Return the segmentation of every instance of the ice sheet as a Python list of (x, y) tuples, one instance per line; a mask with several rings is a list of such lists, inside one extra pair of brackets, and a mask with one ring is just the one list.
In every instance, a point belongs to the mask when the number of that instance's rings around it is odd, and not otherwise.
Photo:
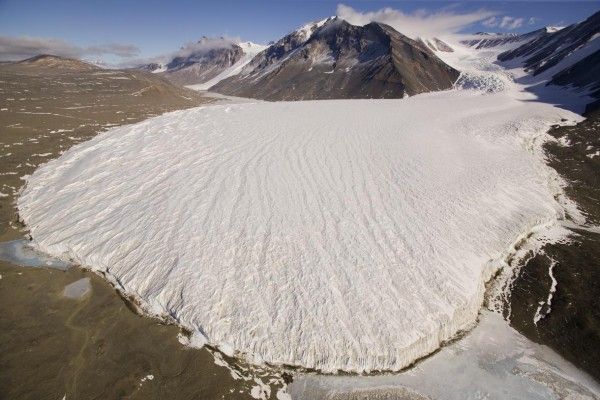
[(171, 113), (133, 125), (113, 129), (75, 147), (38, 169), (29, 179), (17, 205), (39, 249), (105, 273), (125, 292), (138, 298), (147, 312), (169, 317), (228, 353), (235, 352), (254, 362), (295, 365), (327, 371), (398, 370), (438, 348), (440, 343), (473, 326), (483, 299), (484, 285), (508, 254), (512, 245), (531, 230), (552, 226), (564, 213), (554, 196), (560, 191), (535, 148), (548, 125), (575, 115), (506, 91), (485, 95), (470, 91), (450, 91), (397, 100), (353, 100), (239, 104), (206, 107)]

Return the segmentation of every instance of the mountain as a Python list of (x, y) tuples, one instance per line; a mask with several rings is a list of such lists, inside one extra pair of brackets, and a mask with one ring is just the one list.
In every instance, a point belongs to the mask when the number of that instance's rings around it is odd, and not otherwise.
[(243, 42), (236, 44), (243, 50), (243, 55), (233, 64), (226, 68), (222, 69), (219, 74), (204, 82), (190, 85), (187, 86), (196, 90), (207, 90), (222, 80), (238, 74), (255, 56), (266, 48), (266, 46), (260, 45), (250, 42)]
[(156, 62), (151, 62), (153, 63), (149, 63), (141, 65), (135, 68), (136, 69), (148, 72), (156, 73), (163, 72), (166, 68), (164, 64)]
[(548, 32), (516, 48), (500, 54), (497, 59), (504, 62), (519, 58), (523, 59), (523, 64), (527, 71), (536, 75), (555, 67), (568, 59), (568, 64), (572, 64), (575, 59), (579, 60), (600, 50), (600, 11), (583, 21), (554, 32)]
[(166, 71), (163, 73), (165, 77), (175, 83), (183, 85), (202, 83), (214, 77), (224, 70), (235, 64), (243, 55), (243, 50), (237, 44), (220, 39), (213, 39), (204, 37), (194, 45), (190, 51), (187, 49), (182, 49), (182, 54), (175, 57), (166, 64)]
[(363, 26), (354, 26), (336, 16), (309, 24), (284, 37), (256, 56), (240, 73), (213, 86), (211, 90), (224, 94), (274, 100), (292, 100), (346, 98), (396, 98), (425, 92), (451, 88), (460, 73), (444, 63), (424, 44), (406, 37), (387, 25), (373, 22)]
[(231, 69), (240, 68), (265, 47), (250, 42), (238, 43), (225, 38), (210, 38), (204, 37), (197, 42), (184, 46), (169, 60), (165, 63), (159, 63), (155, 62), (139, 66), (138, 69), (161, 74), (172, 82), (182, 85), (191, 85), (202, 84), (210, 80), (214, 84), (219, 81), (213, 81), (215, 77), (225, 73), (223, 78), (231, 75)]
[(95, 65), (79, 60), (53, 55), (44, 54), (36, 56), (14, 63), (10, 63), (17, 65), (23, 71), (32, 70), (30, 71), (35, 71), (39, 69), (48, 69), (48, 72), (53, 73), (100, 70), (101, 68)]
[(588, 110), (597, 109), (600, 105), (600, 51), (597, 51), (592, 54), (584, 58), (580, 61), (554, 75), (549, 84), (564, 86), (572, 86), (578, 88), (585, 88), (590, 96), (598, 100), (588, 106)]
[[(70, 102), (78, 103), (97, 98), (95, 107), (99, 108), (94, 115), (103, 113), (101, 104), (119, 104), (135, 98), (137, 106), (121, 105), (122, 110), (138, 110), (134, 114), (138, 114), (141, 105), (145, 104), (148, 110), (172, 110), (179, 106), (185, 108), (202, 103), (202, 96), (192, 90), (175, 85), (160, 75), (132, 69), (105, 69), (84, 61), (60, 56), (48, 55), (39, 55), (22, 61), (0, 63), (0, 73), (16, 84), (28, 88), (31, 97), (40, 97), (33, 94), (32, 86), (37, 89), (46, 87), (55, 95), (51, 97), (58, 103), (66, 104)], [(69, 91), (59, 86), (64, 84), (68, 88), (77, 85), (81, 90)], [(81, 93), (87, 93), (90, 97), (83, 98)], [(63, 125), (68, 123), (62, 120)]]
[(559, 30), (548, 31), (544, 34), (514, 49), (501, 53), (497, 59), (502, 62), (516, 62), (522, 64), (527, 72), (534, 76), (549, 80), (549, 84), (574, 87), (588, 91), (594, 98), (600, 98), (600, 12), (597, 12), (584, 21), (569, 26)]
[(499, 33), (479, 32), (475, 34), (473, 38), (461, 41), (462, 44), (477, 49), (489, 48), (509, 45), (513, 47), (529, 42), (539, 37), (544, 35), (555, 28), (544, 28), (524, 34), (506, 33)]

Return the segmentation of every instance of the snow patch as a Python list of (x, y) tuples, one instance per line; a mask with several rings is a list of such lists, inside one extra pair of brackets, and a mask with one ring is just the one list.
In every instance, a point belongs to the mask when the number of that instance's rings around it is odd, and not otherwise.
[(244, 50), (244, 55), (236, 63), (222, 71), (222, 72), (213, 78), (203, 83), (186, 86), (189, 88), (194, 90), (203, 91), (207, 90), (221, 81), (235, 75), (239, 74), (248, 63), (260, 52), (268, 47), (250, 42), (244, 42), (238, 44)]
[(312, 22), (305, 25), (301, 27), (294, 32), (298, 35), (302, 42), (308, 41), (314, 32), (321, 27), (327, 22), (335, 18), (335, 16), (331, 16), (333, 17), (326, 18), (319, 21)]
[(551, 260), (550, 266), (548, 272), (551, 279), (551, 285), (547, 299), (545, 302), (540, 302), (534, 316), (534, 324), (537, 325), (539, 321), (549, 314), (551, 310), (551, 303), (553, 296), (556, 291), (556, 288), (558, 283), (553, 274), (553, 269), (557, 263), (555, 260)]
[(554, 33), (559, 31), (565, 28), (563, 27), (565, 26), (546, 26), (545, 29), (547, 33)]
[(85, 277), (87, 278), (82, 278), (70, 284), (65, 286), (63, 292), (63, 296), (72, 299), (81, 299), (85, 297), (91, 290), (91, 282), (89, 277)]

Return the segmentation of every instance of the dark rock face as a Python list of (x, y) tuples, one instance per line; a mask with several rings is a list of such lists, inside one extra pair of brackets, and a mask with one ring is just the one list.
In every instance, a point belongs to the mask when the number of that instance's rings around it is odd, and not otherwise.
[[(585, 88), (589, 91), (589, 95), (597, 99), (600, 99), (600, 51), (597, 51), (592, 54), (584, 58), (580, 61), (554, 75), (550, 83), (555, 85), (566, 86), (571, 85), (580, 88)], [(598, 105), (599, 100), (594, 103)]]
[[(513, 284), (511, 299), (511, 325), (535, 342), (547, 345), (600, 381), (600, 354), (597, 350), (600, 345), (600, 314), (598, 310), (600, 291), (600, 273), (596, 264), (600, 259), (600, 235), (583, 232), (584, 234), (576, 237), (574, 243), (546, 245), (544, 249), (545, 255), (538, 254), (528, 261)], [(544, 303), (547, 299), (552, 283), (549, 271), (551, 267), (554, 280), (558, 282), (549, 307)], [(534, 319), (541, 302), (542, 313), (547, 312), (544, 318), (535, 323)]]
[(537, 75), (553, 67), (589, 42), (592, 37), (600, 32), (600, 11), (582, 22), (571, 25), (558, 31), (544, 34), (512, 50), (503, 53), (498, 56), (499, 61), (508, 61), (520, 57), (524, 58), (524, 65), (527, 71), (531, 72), (533, 75)]
[(396, 98), (425, 92), (451, 88), (460, 73), (444, 63), (424, 44), (410, 39), (384, 24), (373, 23), (363, 26), (355, 26), (337, 18), (331, 18), (325, 21), (307, 26), (286, 36), (255, 57), (240, 74), (220, 82), (210, 89), (224, 94), (274, 100), (296, 100), (350, 98)]
[(166, 66), (166, 70), (163, 74), (166, 78), (175, 83), (185, 85), (200, 83), (210, 80), (226, 69), (236, 63), (244, 54), (241, 47), (232, 43), (225, 47), (209, 49), (210, 50), (196, 52), (189, 55), (177, 57), (173, 58)]
[(156, 62), (141, 65), (135, 68), (136, 69), (160, 74), (172, 82), (181, 85), (191, 85), (205, 82), (213, 78), (240, 60), (244, 55), (244, 50), (238, 45), (230, 41), (223, 38), (210, 38), (204, 37), (197, 42), (184, 47), (169, 61), (165, 64), (161, 64)]
[(547, 85), (555, 85), (575, 88), (583, 90), (596, 99), (600, 99), (600, 12), (597, 12), (584, 21), (574, 24), (555, 32), (548, 32), (514, 49), (500, 54), (498, 60), (504, 62), (516, 61), (521, 62), (525, 69), (533, 75), (549, 80)]
[(136, 69), (148, 72), (153, 72), (160, 69), (162, 66), (161, 64), (157, 63), (149, 63), (147, 64), (141, 65), (136, 67), (135, 69)]

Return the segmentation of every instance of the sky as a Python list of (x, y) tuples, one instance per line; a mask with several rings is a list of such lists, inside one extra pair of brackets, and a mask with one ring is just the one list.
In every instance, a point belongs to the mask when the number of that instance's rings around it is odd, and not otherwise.
[(388, 23), (409, 36), (484, 32), (525, 32), (549, 25), (567, 25), (584, 19), (600, 9), (600, 1), (470, 1), (464, 2), (434, 1), (347, 1), (309, 0), (253, 1), (231, 0), (210, 1), (174, 0), (119, 0), (90, 1), (80, 0), (0, 0), (0, 60), (25, 58), (42, 52), (116, 63), (125, 63), (173, 53), (183, 45), (197, 40), (203, 36), (232, 38), (264, 44), (277, 39), (307, 22), (338, 14), (355, 24), (362, 24), (375, 20)]

